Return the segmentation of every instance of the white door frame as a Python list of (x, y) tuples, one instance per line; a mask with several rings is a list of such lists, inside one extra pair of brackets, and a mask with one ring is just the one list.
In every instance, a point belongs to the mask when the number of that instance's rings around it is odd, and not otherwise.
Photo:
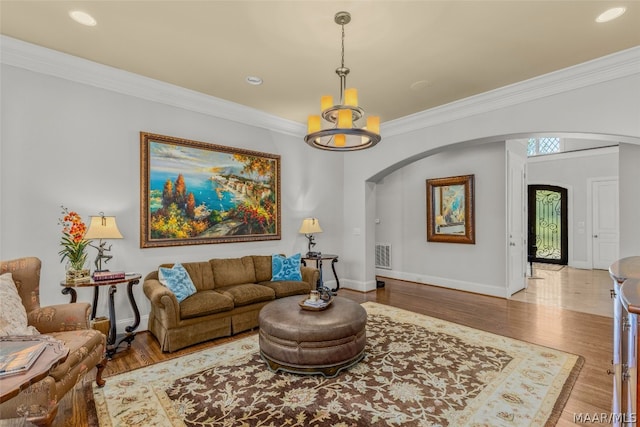
[[(587, 227), (586, 229), (589, 234), (589, 238), (587, 240), (587, 264), (589, 269), (593, 269), (594, 258), (593, 257), (593, 206), (593, 183), (601, 181), (616, 181), (618, 184), (618, 192), (619, 190), (619, 176), (608, 176), (604, 177), (587, 178), (587, 217)], [(618, 230), (618, 243), (619, 245), (620, 230)], [(619, 206), (619, 198), (618, 200), (618, 208)]]
[[(519, 155), (517, 151), (513, 151), (509, 149), (509, 144), (507, 144), (506, 155), (506, 198), (507, 202), (506, 207), (506, 253), (507, 257), (506, 282), (506, 292), (507, 298), (519, 291), (526, 288), (528, 283), (527, 276), (527, 238), (528, 234), (527, 223), (527, 179), (526, 175), (527, 167), (527, 158)], [(521, 236), (511, 236), (512, 223), (512, 216), (520, 215)], [(520, 171), (521, 180), (517, 183), (512, 182), (511, 177), (512, 164), (517, 161), (520, 165)], [(512, 185), (520, 185), (520, 203), (516, 204), (512, 197)], [(513, 250), (520, 251), (520, 265), (514, 265)], [(522, 283), (512, 283), (514, 273), (518, 275), (518, 280), (522, 280)]]

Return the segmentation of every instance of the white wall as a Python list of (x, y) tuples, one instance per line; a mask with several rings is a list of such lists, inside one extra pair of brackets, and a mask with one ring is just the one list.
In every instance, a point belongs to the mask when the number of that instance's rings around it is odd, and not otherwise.
[[(58, 256), (61, 228), (58, 224), (61, 204), (77, 212), (85, 219), (102, 211), (108, 215), (115, 215), (124, 239), (111, 241), (113, 258), (107, 266), (112, 270), (136, 271), (145, 275), (162, 263), (259, 254), (306, 252), (306, 239), (297, 232), (303, 217), (314, 216), (321, 220), (325, 232), (318, 236), (318, 248), (323, 251), (341, 253), (342, 195), (342, 157), (310, 148), (300, 138), (143, 99), (3, 64), (1, 71), (2, 101), (1, 162), (0, 259), (6, 260), (26, 256), (36, 256), (42, 260), (41, 299), (45, 305), (66, 302), (68, 297), (61, 295), (60, 282), (65, 273)], [(273, 241), (143, 249), (139, 247), (140, 166), (139, 131), (144, 131), (281, 155), (282, 240)], [(131, 323), (133, 315), (123, 287), (115, 294), (119, 328)], [(134, 290), (143, 318), (150, 309), (139, 285)], [(92, 290), (79, 289), (79, 300), (91, 302)], [(98, 311), (106, 313), (106, 293), (102, 293)], [(95, 258), (95, 250), (89, 249), (89, 259)], [(106, 70), (117, 77), (118, 71)], [(140, 327), (146, 329), (144, 317)]]
[(601, 148), (611, 146), (617, 146), (617, 142), (611, 142), (594, 139), (578, 138), (564, 138), (562, 141), (562, 147), (565, 152), (585, 150), (589, 150), (597, 148)]
[(596, 149), (579, 152), (535, 157), (528, 159), (528, 185), (555, 185), (567, 188), (569, 203), (568, 207), (569, 249), (569, 265), (578, 268), (591, 268), (592, 264), (591, 253), (589, 249), (591, 232), (590, 223), (590, 179), (618, 177), (618, 148), (612, 148)]
[(619, 160), (620, 180), (619, 184), (620, 202), (620, 228), (621, 232), (620, 241), (620, 250), (619, 254), (620, 258), (632, 256), (640, 256), (640, 145), (622, 144), (620, 146)]
[[(575, 67), (454, 103), (382, 125), (383, 142), (367, 152), (366, 161), (357, 156), (345, 156), (345, 173), (344, 210), (345, 214), (344, 261), (349, 264), (349, 278), (346, 282), (353, 288), (366, 290), (375, 289), (374, 251), (375, 247), (375, 210), (369, 202), (371, 195), (367, 181), (376, 182), (395, 170), (421, 158), (440, 151), (445, 147), (457, 144), (465, 146), (553, 133), (563, 137), (576, 136), (635, 144), (640, 144), (640, 66), (640, 47)], [(485, 269), (502, 268), (504, 260), (484, 265)], [(640, 229), (640, 223), (627, 224), (635, 230)], [(356, 234), (357, 228), (364, 231)]]
[[(449, 150), (412, 163), (388, 175), (376, 185), (376, 218), (381, 221), (376, 225), (375, 238), (376, 242), (392, 244), (392, 270), (376, 269), (378, 275), (504, 297), (506, 293), (505, 273), (505, 196), (506, 188), (504, 167), (505, 163), (505, 145), (502, 141), (468, 148)], [(475, 189), (476, 243), (472, 245), (435, 242), (426, 242), (426, 179), (474, 174)]]

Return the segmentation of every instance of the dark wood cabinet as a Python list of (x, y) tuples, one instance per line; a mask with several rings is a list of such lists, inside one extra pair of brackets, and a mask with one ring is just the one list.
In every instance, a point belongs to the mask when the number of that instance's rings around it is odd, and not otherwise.
[(640, 257), (628, 257), (614, 262), (608, 270), (613, 281), (613, 288), (611, 295), (614, 304), (612, 369), (608, 372), (613, 375), (612, 424), (616, 426), (634, 426), (637, 422), (637, 412), (639, 395), (638, 388), (638, 323), (640, 319)]

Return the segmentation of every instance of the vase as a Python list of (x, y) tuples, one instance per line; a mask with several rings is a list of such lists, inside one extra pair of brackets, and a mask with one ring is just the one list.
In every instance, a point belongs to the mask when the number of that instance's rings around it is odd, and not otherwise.
[(76, 284), (89, 282), (91, 279), (90, 274), (90, 270), (84, 266), (80, 268), (72, 267), (71, 263), (67, 263), (65, 267), (66, 267), (66, 282)]

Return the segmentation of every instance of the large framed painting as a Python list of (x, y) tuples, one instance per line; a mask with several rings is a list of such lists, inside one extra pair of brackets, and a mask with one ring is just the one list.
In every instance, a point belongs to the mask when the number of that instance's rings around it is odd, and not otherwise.
[(430, 179), (426, 179), (427, 211), (427, 241), (436, 242), (475, 244), (474, 192), (474, 175)]
[(149, 133), (140, 132), (141, 168), (141, 217), (140, 246), (144, 248), (185, 245), (223, 243), (281, 239), (280, 170), (280, 156), (276, 155)]

